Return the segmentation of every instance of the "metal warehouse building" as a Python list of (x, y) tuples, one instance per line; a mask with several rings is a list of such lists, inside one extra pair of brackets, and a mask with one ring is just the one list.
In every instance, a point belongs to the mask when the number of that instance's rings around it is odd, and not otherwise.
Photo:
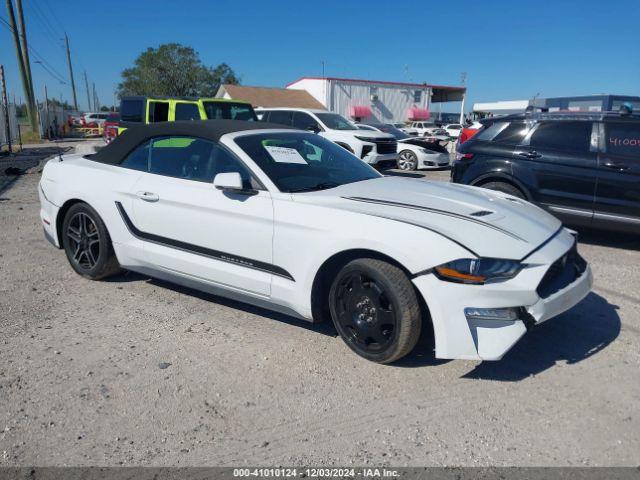
[(475, 103), (473, 106), (473, 112), (476, 116), (480, 117), (488, 115), (504, 115), (524, 112), (528, 106), (532, 106), (546, 108), (551, 112), (558, 111), (581, 111), (586, 112), (617, 111), (623, 103), (630, 104), (634, 111), (640, 111), (640, 97), (636, 96), (605, 94), (599, 94), (595, 95), (545, 98), (539, 98), (527, 100), (504, 101), (481, 103)]
[(366, 80), (330, 77), (304, 77), (287, 85), (287, 89), (305, 90), (329, 110), (358, 121), (403, 122), (413, 120), (425, 120), (430, 117), (435, 104), (450, 102), (462, 102), (460, 109), (463, 110), (466, 89), (462, 87), (442, 86), (425, 84)]

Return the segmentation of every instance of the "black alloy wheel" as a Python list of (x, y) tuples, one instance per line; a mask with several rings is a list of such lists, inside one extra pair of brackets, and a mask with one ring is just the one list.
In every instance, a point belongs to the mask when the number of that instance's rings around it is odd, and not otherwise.
[(392, 340), (397, 327), (397, 321), (394, 309), (381, 285), (361, 271), (354, 271), (342, 278), (336, 294), (336, 311), (338, 315), (337, 319), (347, 341), (368, 352), (379, 352), (384, 350)]
[(87, 213), (81, 211), (73, 215), (68, 222), (65, 233), (70, 247), (72, 251), (71, 259), (79, 269), (90, 270), (94, 268), (100, 255), (101, 241), (99, 232), (95, 222)]
[(95, 210), (85, 203), (78, 203), (71, 206), (64, 217), (61, 234), (61, 242), (72, 268), (79, 274), (87, 278), (95, 280), (101, 279), (119, 272), (120, 268), (107, 230), (102, 220)]
[(330, 294), (330, 308), (334, 324), (345, 343), (360, 356), (379, 363), (390, 363), (407, 354), (415, 345), (420, 334), (421, 324), (421, 312), (412, 284), (401, 269), (384, 261), (373, 259), (357, 259), (346, 265), (334, 281)]

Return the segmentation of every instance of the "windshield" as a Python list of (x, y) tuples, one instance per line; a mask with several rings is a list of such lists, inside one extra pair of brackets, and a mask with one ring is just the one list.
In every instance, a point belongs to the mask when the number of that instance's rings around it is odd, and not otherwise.
[(208, 119), (228, 119), (252, 121), (257, 121), (256, 115), (251, 105), (243, 103), (203, 101), (206, 114)]
[(252, 159), (282, 192), (305, 192), (332, 188), (346, 184), (381, 177), (379, 173), (343, 148), (332, 142), (312, 133), (283, 133), (252, 134), (236, 138), (235, 141)]
[(315, 115), (325, 124), (327, 128), (334, 130), (357, 130), (357, 127), (352, 123), (340, 115), (333, 113), (316, 113)]

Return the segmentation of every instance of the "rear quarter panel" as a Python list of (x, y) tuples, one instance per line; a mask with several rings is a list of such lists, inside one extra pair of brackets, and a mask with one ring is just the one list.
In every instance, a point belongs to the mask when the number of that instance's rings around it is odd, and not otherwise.
[[(79, 200), (86, 203), (96, 210), (105, 224), (114, 244), (127, 244), (139, 242), (128, 233), (115, 205), (116, 200), (126, 203), (133, 199), (132, 189), (139, 176), (139, 172), (96, 162), (85, 159), (80, 155), (64, 156), (63, 162), (56, 158), (49, 161), (44, 167), (41, 183), (42, 188), (48, 200), (58, 207), (63, 207), (67, 202)], [(53, 220), (57, 223), (64, 220), (58, 216)], [(127, 264), (123, 259), (118, 256), (122, 264)]]

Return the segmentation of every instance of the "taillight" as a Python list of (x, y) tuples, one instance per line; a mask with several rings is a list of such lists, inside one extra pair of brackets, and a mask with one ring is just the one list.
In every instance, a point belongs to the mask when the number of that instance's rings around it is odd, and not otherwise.
[(456, 155), (456, 161), (469, 160), (473, 158), (473, 154), (471, 153), (463, 153), (457, 152)]

